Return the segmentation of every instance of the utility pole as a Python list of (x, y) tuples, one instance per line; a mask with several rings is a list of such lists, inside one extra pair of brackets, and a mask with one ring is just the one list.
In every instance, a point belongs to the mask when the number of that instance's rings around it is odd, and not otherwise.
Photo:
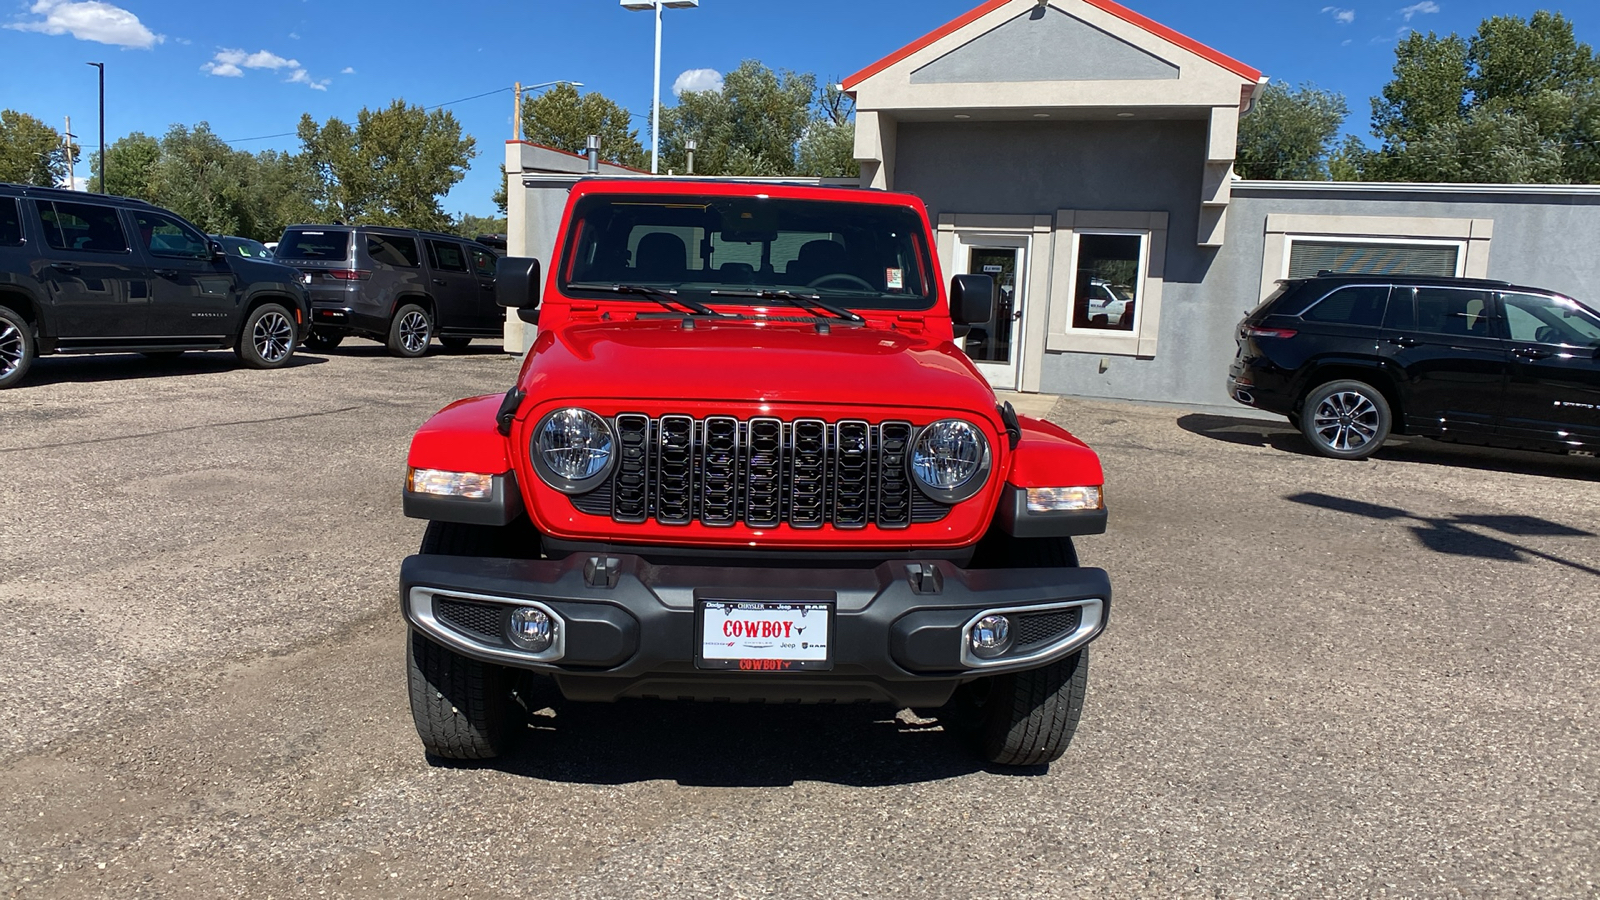
[(96, 67), (99, 71), (99, 193), (106, 193), (106, 160), (105, 121), (104, 62), (90, 62), (86, 64)]
[(514, 98), (515, 96), (513, 123), (514, 121), (513, 141), (521, 141), (522, 84), (519, 81), (514, 84)]
[(63, 133), (63, 142), (68, 172), (69, 190), (76, 191), (73, 152), (73, 140), (76, 136), (71, 131), (70, 116), (65, 116), (65, 129)]

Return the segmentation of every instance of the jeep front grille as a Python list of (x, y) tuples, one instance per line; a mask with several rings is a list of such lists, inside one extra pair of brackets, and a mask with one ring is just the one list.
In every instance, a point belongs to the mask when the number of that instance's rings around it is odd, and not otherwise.
[(785, 525), (802, 529), (823, 527), (899, 529), (943, 519), (950, 508), (916, 491), (907, 472), (907, 457), (916, 431), (910, 423), (804, 419), (787, 422), (766, 416), (742, 420), (727, 415), (698, 419), (685, 415), (649, 416), (627, 413), (614, 419), (619, 449), (615, 472), (603, 487), (571, 499), (580, 511), (626, 523), (686, 524), (693, 522), (722, 527), (743, 523), (756, 529)]

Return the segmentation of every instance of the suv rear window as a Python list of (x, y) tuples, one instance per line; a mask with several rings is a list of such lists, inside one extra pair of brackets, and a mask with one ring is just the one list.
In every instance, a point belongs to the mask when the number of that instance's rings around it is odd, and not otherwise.
[(286, 259), (316, 259), (343, 260), (348, 259), (351, 233), (347, 231), (331, 231), (296, 229), (288, 229), (279, 242), (277, 256)]
[(53, 249), (95, 252), (126, 252), (129, 248), (117, 209), (93, 204), (39, 202), (38, 207), (47, 242)]
[(420, 267), (420, 259), (416, 239), (392, 235), (370, 234), (367, 237), (367, 254), (373, 261), (393, 266), (412, 268)]
[(1304, 320), (1315, 322), (1377, 327), (1382, 323), (1389, 292), (1388, 286), (1352, 286), (1339, 289), (1323, 298), (1302, 314)]

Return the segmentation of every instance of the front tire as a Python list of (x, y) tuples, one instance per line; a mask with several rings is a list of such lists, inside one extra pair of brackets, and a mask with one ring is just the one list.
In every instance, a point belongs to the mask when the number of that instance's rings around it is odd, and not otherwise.
[(296, 341), (296, 328), (293, 317), (287, 308), (277, 303), (265, 303), (251, 311), (246, 318), (236, 346), (236, 353), (247, 367), (258, 369), (275, 369), (288, 364), (292, 358)]
[(391, 321), (386, 343), (391, 355), (403, 358), (420, 358), (427, 353), (433, 334), (433, 322), (426, 310), (415, 304), (407, 304), (400, 307)]
[(313, 328), (305, 340), (304, 345), (309, 351), (325, 353), (333, 350), (341, 344), (345, 336), (342, 332), (333, 331), (323, 328)]
[(1319, 386), (1308, 394), (1300, 410), (1299, 430), (1317, 453), (1326, 457), (1345, 460), (1359, 460), (1368, 458), (1379, 450), (1389, 435), (1392, 427), (1392, 413), (1387, 400), (1379, 390), (1364, 382), (1353, 380), (1338, 380)]
[(32, 327), (21, 315), (8, 307), (0, 306), (0, 389), (12, 387), (26, 375), (37, 353)]
[(510, 749), (520, 721), (514, 690), (514, 679), (510, 670), (456, 654), (414, 631), (410, 635), (407, 658), (410, 704), (417, 733), (427, 752), (441, 758), (473, 760), (495, 758)]
[(1058, 760), (1069, 747), (1079, 722), (1085, 698), (1090, 653), (1086, 647), (1074, 655), (1041, 668), (991, 677), (982, 684), (965, 685), (962, 690), (971, 690), (976, 695), (972, 701), (977, 713), (977, 745), (980, 756), (989, 763), (1006, 766), (1041, 766)]

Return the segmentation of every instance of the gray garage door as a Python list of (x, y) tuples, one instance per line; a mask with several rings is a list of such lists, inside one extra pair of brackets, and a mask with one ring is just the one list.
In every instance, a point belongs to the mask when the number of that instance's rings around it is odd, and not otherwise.
[(1392, 274), (1456, 276), (1460, 247), (1453, 245), (1426, 245), (1395, 243), (1358, 243), (1327, 241), (1295, 240), (1291, 244), (1289, 278), (1311, 277), (1322, 271), (1357, 274)]

